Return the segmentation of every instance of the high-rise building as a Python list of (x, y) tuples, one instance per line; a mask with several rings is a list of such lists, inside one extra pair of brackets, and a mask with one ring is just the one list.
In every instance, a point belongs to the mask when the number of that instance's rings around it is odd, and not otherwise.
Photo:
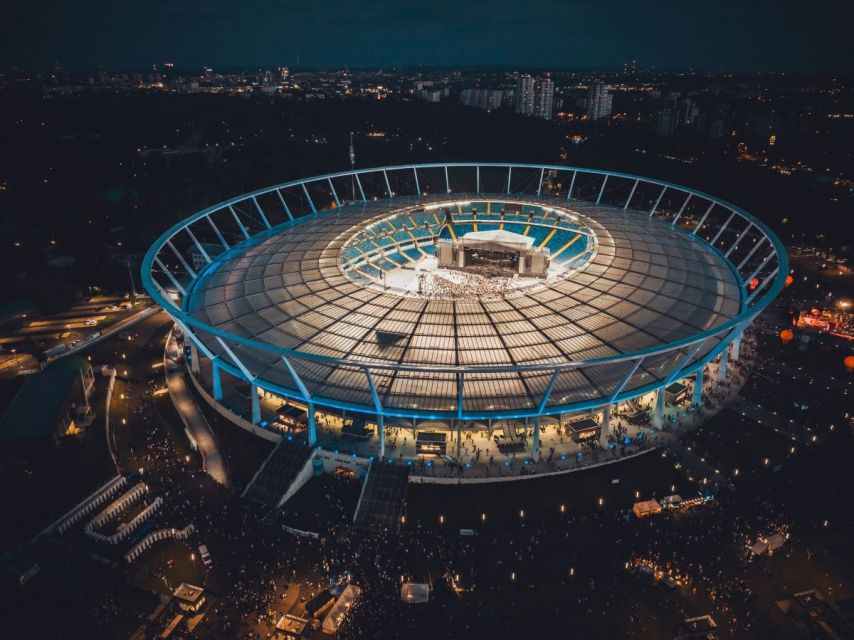
[(436, 103), (440, 102), (442, 98), (443, 92), (439, 89), (424, 89), (419, 92), (419, 97), (427, 102)]
[(588, 88), (587, 97), (587, 117), (591, 120), (597, 120), (610, 117), (612, 113), (612, 108), (613, 96), (610, 90), (611, 86), (601, 83), (595, 83)]
[(520, 113), (526, 115), (534, 115), (535, 96), (534, 87), (534, 79), (529, 75), (521, 75), (517, 80), (514, 98), (514, 105), (516, 113)]
[(475, 88), (468, 88), (460, 92), (460, 104), (486, 110), (497, 109), (502, 105), (503, 93), (501, 90), (494, 90)]
[(536, 84), (535, 107), (535, 116), (549, 120), (551, 119), (553, 112), (554, 88), (554, 81), (550, 78), (543, 78), (538, 80)]
[(657, 136), (664, 137), (668, 137), (674, 135), (676, 127), (676, 119), (674, 111), (666, 107), (657, 113), (655, 127), (655, 132)]
[(671, 92), (666, 96), (663, 106), (656, 115), (655, 132), (657, 136), (666, 137), (673, 136), (677, 128), (676, 109), (680, 94), (677, 92)]
[(695, 124), (700, 114), (700, 110), (699, 105), (695, 103), (692, 97), (687, 96), (678, 101), (676, 113), (677, 122), (679, 126), (690, 127)]
[(728, 111), (725, 105), (718, 103), (712, 109), (705, 118), (705, 123), (703, 130), (709, 139), (719, 139), (725, 136), (727, 129)]

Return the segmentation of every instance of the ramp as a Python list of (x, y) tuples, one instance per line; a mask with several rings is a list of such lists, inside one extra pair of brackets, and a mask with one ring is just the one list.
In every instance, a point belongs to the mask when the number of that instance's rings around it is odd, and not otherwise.
[(409, 481), (409, 467), (379, 462), (375, 462), (372, 466), (366, 480), (354, 520), (355, 527), (365, 529), (381, 529), (398, 531)]
[(259, 469), (242, 494), (244, 498), (272, 508), (280, 505), (285, 495), (310, 462), (313, 449), (301, 443), (282, 438)]

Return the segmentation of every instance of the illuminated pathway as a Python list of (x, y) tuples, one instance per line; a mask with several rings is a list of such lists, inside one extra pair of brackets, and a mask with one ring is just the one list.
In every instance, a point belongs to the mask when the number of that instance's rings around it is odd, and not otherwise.
[(164, 357), (165, 361), (166, 379), (169, 392), (176, 409), (202, 455), (204, 468), (207, 473), (216, 481), (226, 486), (230, 485), (227, 469), (212, 430), (187, 387), (184, 373), (179, 363), (181, 356), (173, 331), (169, 333)]

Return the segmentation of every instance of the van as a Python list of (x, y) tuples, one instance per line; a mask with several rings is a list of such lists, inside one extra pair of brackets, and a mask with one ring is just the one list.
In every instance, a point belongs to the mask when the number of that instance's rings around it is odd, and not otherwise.
[(212, 559), (206, 546), (203, 544), (199, 546), (199, 551), (201, 559), (204, 565), (207, 569), (211, 569), (213, 565)]

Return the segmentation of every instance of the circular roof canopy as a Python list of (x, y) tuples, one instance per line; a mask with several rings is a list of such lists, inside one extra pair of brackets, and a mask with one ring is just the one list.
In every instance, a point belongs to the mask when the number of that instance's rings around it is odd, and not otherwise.
[[(462, 206), (457, 195), (406, 202), (396, 199), (353, 204), (276, 227), (224, 252), (197, 279), (182, 304), (193, 319), (229, 334), (297, 353), (286, 363), (271, 350), (242, 349), (240, 360), (259, 378), (292, 390), (294, 371), (316, 396), (370, 406), (380, 400), (383, 407), (400, 412), (458, 412), (458, 398), (463, 396), (466, 412), (530, 411), (537, 408), (546, 388), (554, 387), (549, 407), (604, 397), (623, 380), (625, 392), (661, 378), (680, 361), (705, 355), (718, 344), (709, 340), (698, 353), (684, 346), (640, 361), (620, 357), (680, 342), (736, 319), (742, 309), (742, 289), (731, 265), (706, 242), (645, 212), (619, 207), (530, 196), (522, 198), (474, 196)], [(415, 269), (420, 259), (430, 255), (435, 237), (498, 229), (535, 237), (535, 245), (549, 250), (553, 268), (561, 274), (502, 295), (464, 295), (449, 300), (377, 287), (376, 272)], [(614, 363), (555, 372), (535, 365), (555, 365), (610, 358)], [(228, 362), (231, 358), (216, 336), (200, 335), (208, 348)], [(372, 398), (365, 381), (366, 364), (379, 398)], [(436, 212), (444, 206), (454, 211), (450, 225)], [(456, 377), (453, 368), (466, 368), (465, 378)], [(297, 354), (312, 354), (303, 361)]]

